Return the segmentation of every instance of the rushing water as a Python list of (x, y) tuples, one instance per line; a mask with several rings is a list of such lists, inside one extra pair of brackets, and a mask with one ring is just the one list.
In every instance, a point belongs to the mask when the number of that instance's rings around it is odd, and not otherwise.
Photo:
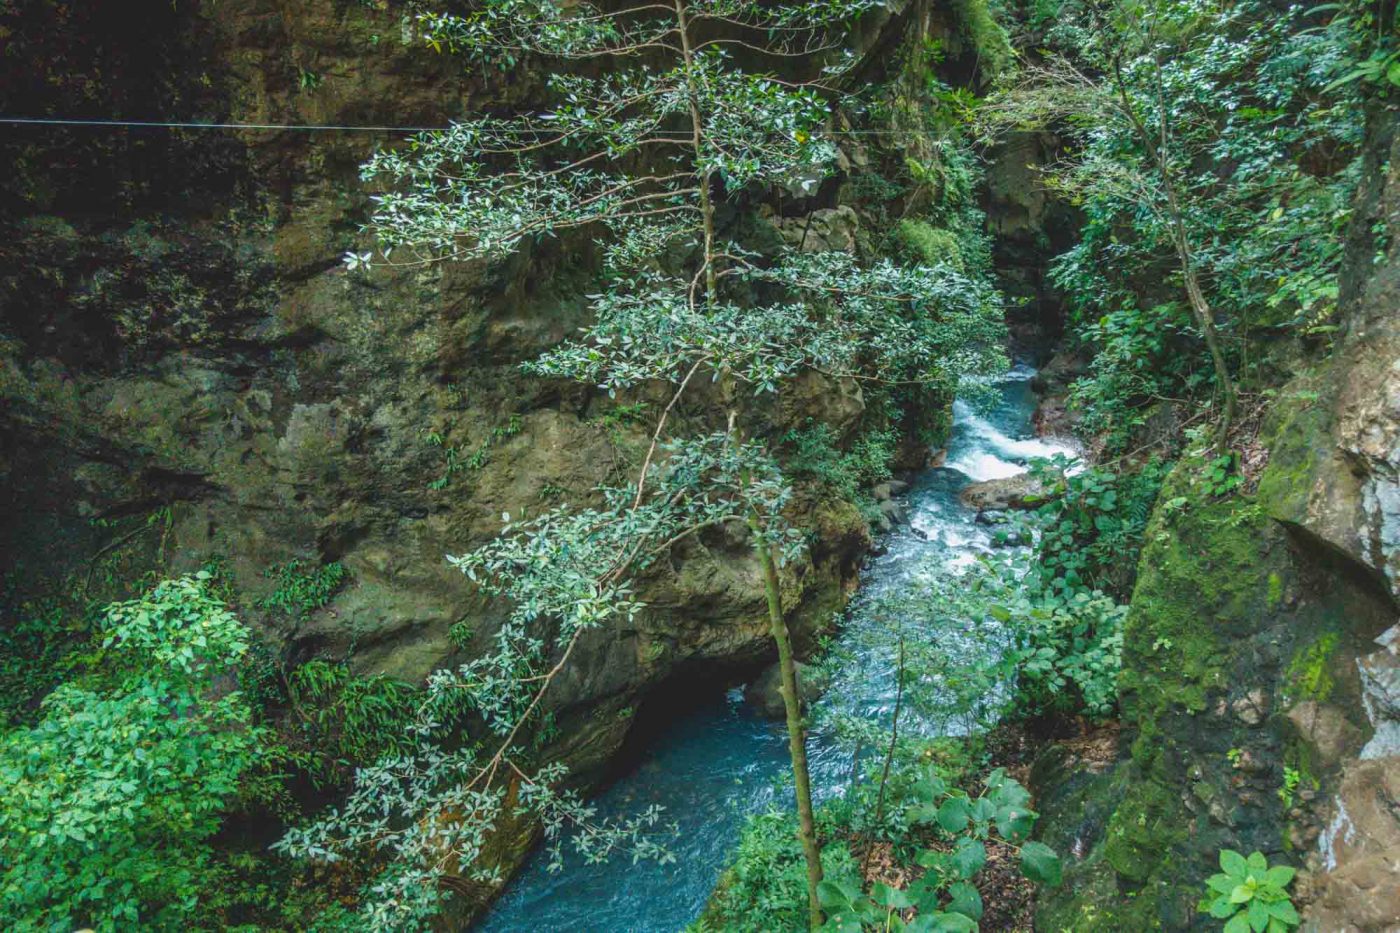
[[(537, 855), (522, 870), (480, 928), (489, 933), (604, 931), (611, 933), (675, 933), (699, 915), (732, 852), (745, 818), (772, 805), (788, 762), (783, 724), (759, 719), (744, 704), (737, 690), (717, 691), (690, 714), (668, 726), (635, 768), (597, 799), (601, 816), (627, 816), (659, 803), (679, 831), (669, 846), (677, 861), (664, 866), (649, 862), (632, 865), (625, 857), (592, 866), (570, 857), (561, 872), (548, 873), (545, 858)], [(862, 588), (837, 643), (851, 658), (848, 677), (841, 676), (819, 703), (817, 722), (836, 712), (887, 719), (895, 697), (893, 670), (874, 657), (863, 627), (874, 624), (860, 608), (887, 593), (914, 589), (922, 579), (969, 563), (990, 548), (990, 533), (957, 498), (966, 483), (1021, 473), (1029, 459), (1069, 451), (1034, 437), (1030, 423), (1035, 401), (1028, 385), (1034, 370), (1019, 365), (999, 385), (1000, 403), (981, 413), (959, 401), (945, 467), (920, 474), (906, 495), (910, 522), (887, 536), (884, 553), (870, 561), (862, 576)], [(851, 768), (850, 755), (819, 728), (808, 739), (815, 795), (823, 799), (842, 788)], [(966, 632), (940, 631), (940, 644), (955, 652)], [(965, 638), (967, 651), (978, 650), (975, 639)]]

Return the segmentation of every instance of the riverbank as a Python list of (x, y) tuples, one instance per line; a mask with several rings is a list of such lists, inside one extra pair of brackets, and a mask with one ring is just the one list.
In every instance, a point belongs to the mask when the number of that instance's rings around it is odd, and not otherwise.
[[(783, 788), (787, 754), (780, 725), (757, 717), (736, 689), (714, 689), (692, 712), (665, 728), (633, 768), (595, 801), (600, 817), (625, 818), (655, 804), (667, 807), (673, 864), (632, 863), (624, 856), (593, 866), (567, 856), (561, 871), (550, 873), (548, 856), (537, 852), (478, 928), (489, 933), (526, 929), (567, 929), (585, 915), (591, 927), (633, 933), (680, 930), (698, 916), (731, 856), (747, 818), (785, 805), (791, 791)], [(840, 661), (823, 696), (814, 706), (808, 748), (817, 800), (832, 801), (850, 785), (854, 755), (868, 757), (869, 749), (854, 752), (845, 733), (849, 721), (887, 722), (897, 699), (890, 640), (878, 636), (889, 621), (878, 608), (890, 594), (915, 590), (937, 576), (957, 571), (994, 550), (995, 530), (959, 501), (959, 493), (968, 483), (1018, 473), (1031, 458), (1069, 452), (1066, 445), (1036, 437), (1032, 420), (1037, 397), (1029, 385), (1035, 370), (1021, 364), (998, 383), (992, 405), (982, 412), (960, 404), (948, 444), (947, 464), (913, 476), (903, 499), (909, 522), (892, 530), (862, 571), (860, 588), (828, 653)], [(994, 648), (996, 639), (931, 620), (921, 637), (964, 659)], [(967, 731), (968, 722), (935, 722), (910, 716), (904, 728), (930, 737)]]

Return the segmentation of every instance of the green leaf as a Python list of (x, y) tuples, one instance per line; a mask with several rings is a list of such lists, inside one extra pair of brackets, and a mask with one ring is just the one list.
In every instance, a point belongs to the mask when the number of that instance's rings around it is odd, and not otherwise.
[(1271, 916), (1287, 924), (1296, 925), (1301, 922), (1299, 914), (1290, 900), (1271, 902), (1265, 905), (1268, 912)]
[(951, 913), (937, 912), (932, 917), (933, 925), (931, 929), (937, 933), (977, 933), (977, 922), (960, 913)]
[(1246, 885), (1241, 884), (1236, 886), (1232, 891), (1230, 895), (1230, 902), (1237, 904), (1242, 904), (1246, 903), (1254, 898), (1254, 889)]
[(1229, 849), (1225, 849), (1220, 852), (1219, 861), (1222, 870), (1233, 878), (1242, 879), (1247, 876), (1249, 870), (1247, 861), (1240, 853)]
[(1228, 875), (1222, 874), (1216, 874), (1207, 879), (1207, 887), (1218, 894), (1227, 895), (1233, 890), (1235, 883)]
[(980, 920), (984, 909), (982, 899), (977, 888), (963, 881), (949, 886), (948, 892), (950, 896), (950, 901), (945, 909), (963, 914), (973, 920)]
[(1224, 925), (1222, 933), (1250, 933), (1250, 926), (1245, 912), (1242, 911), (1237, 913)]
[(1269, 913), (1262, 902), (1256, 898), (1250, 902), (1246, 915), (1249, 924), (1254, 933), (1263, 933), (1269, 922), (1270, 918)]
[(965, 880), (969, 880), (979, 872), (985, 864), (987, 859), (986, 848), (982, 842), (968, 837), (961, 837), (956, 844), (952, 856), (952, 863), (958, 877)]
[(1268, 861), (1262, 853), (1255, 851), (1248, 856), (1247, 863), (1249, 871), (1257, 875), (1261, 875), (1267, 871), (1268, 867)]
[(850, 882), (840, 881), (823, 880), (818, 886), (817, 892), (819, 902), (822, 907), (832, 910), (841, 910), (848, 909), (856, 898), (860, 897), (860, 891), (854, 890)]
[(971, 815), (970, 807), (966, 798), (957, 796), (946, 799), (939, 809), (937, 816), (938, 823), (944, 830), (950, 833), (957, 833), (965, 830)]
[(874, 903), (889, 910), (904, 910), (914, 906), (914, 902), (904, 891), (880, 882), (873, 885), (871, 896)]
[(934, 822), (938, 818), (939, 808), (937, 804), (931, 803), (918, 803), (910, 806), (907, 811), (907, 815), (910, 821), (918, 825), (923, 825)]
[(1296, 875), (1296, 871), (1293, 867), (1279, 865), (1269, 868), (1265, 874), (1263, 880), (1266, 885), (1272, 886), (1281, 890), (1287, 888)]
[(1060, 885), (1062, 878), (1062, 868), (1059, 856), (1048, 846), (1040, 842), (1033, 841), (1023, 844), (1021, 851), (1021, 868), (1026, 877), (1033, 881), (1053, 887)]
[(1014, 841), (1025, 837), (1033, 830), (1038, 814), (1022, 806), (1012, 806), (1001, 810), (996, 814), (997, 829), (1005, 839)]

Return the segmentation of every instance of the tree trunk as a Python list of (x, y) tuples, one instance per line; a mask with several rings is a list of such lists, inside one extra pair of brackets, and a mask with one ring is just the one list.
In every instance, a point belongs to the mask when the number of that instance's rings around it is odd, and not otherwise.
[(770, 545), (759, 537), (757, 548), (763, 572), (771, 632), (778, 650), (781, 681), (780, 692), (784, 701), (790, 754), (797, 800), (800, 838), (806, 862), (810, 928), (818, 930), (824, 922), (818, 896), (818, 886), (824, 877), (816, 837), (804, 729), (791, 642), (781, 607), (781, 597), (775, 559)]
[(1170, 136), (1166, 120), (1165, 101), (1161, 90), (1160, 61), (1158, 65), (1158, 139), (1154, 140), (1152, 133), (1143, 122), (1128, 95), (1120, 58), (1115, 57), (1113, 62), (1115, 85), (1121, 110), (1130, 122), (1157, 170), (1168, 204), (1169, 220), (1189, 305), (1205, 340), (1211, 357), (1223, 411), (1216, 430), (1215, 445), (1218, 454), (1223, 455), (1228, 451), (1228, 437), (1236, 411), (1236, 390), (1215, 327), (1213, 310), (1205, 297), (1194, 263), (1194, 255), (1171, 169), (1168, 150)]

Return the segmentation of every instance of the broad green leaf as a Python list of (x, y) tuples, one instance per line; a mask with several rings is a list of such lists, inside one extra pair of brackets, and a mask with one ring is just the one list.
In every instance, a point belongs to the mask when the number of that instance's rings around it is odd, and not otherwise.
[(964, 797), (950, 797), (940, 806), (937, 816), (938, 823), (946, 831), (950, 833), (957, 833), (966, 829), (971, 814), (968, 802)]
[(986, 848), (982, 842), (968, 837), (962, 837), (957, 842), (952, 854), (952, 863), (958, 877), (968, 881), (979, 872), (985, 864), (987, 859)]
[(1033, 881), (1053, 887), (1059, 885), (1062, 879), (1062, 866), (1058, 855), (1048, 846), (1040, 842), (1033, 841), (1023, 844), (1021, 851), (1021, 868), (1026, 877)]
[(948, 892), (951, 899), (945, 908), (949, 911), (953, 911), (967, 916), (973, 920), (980, 920), (983, 913), (983, 903), (978, 889), (972, 885), (964, 882), (959, 882), (949, 886)]
[(874, 903), (884, 908), (892, 910), (904, 910), (915, 905), (913, 900), (902, 890), (877, 881), (873, 886), (871, 896)]
[(1227, 895), (1233, 890), (1235, 883), (1228, 875), (1222, 874), (1216, 874), (1207, 879), (1206, 883), (1209, 889), (1219, 894)]
[(960, 913), (951, 913), (939, 912), (932, 915), (933, 926), (930, 928), (938, 933), (977, 933), (977, 923), (968, 917)]

